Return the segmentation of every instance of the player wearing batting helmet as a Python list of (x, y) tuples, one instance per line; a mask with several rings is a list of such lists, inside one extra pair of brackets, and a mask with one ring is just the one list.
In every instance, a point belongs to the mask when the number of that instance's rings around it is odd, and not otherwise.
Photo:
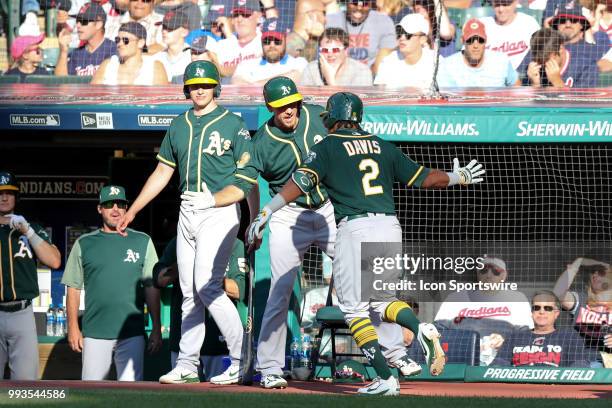
[(15, 177), (12, 173), (0, 171), (0, 314), (0, 368), (4, 369), (8, 361), (10, 369), (10, 379), (15, 380), (34, 380), (38, 378), (39, 360), (37, 334), (31, 300), (39, 296), (37, 269), (37, 260), (53, 269), (59, 268), (61, 263), (60, 252), (52, 243), (44, 228), (39, 225), (31, 224), (21, 215), (14, 214), (20, 189)]
[[(456, 158), (453, 173), (426, 168), (416, 163), (402, 153), (395, 145), (365, 131), (360, 126), (364, 107), (358, 96), (342, 91), (331, 96), (322, 115), (325, 124), (329, 131), (328, 136), (316, 145), (278, 194), (267, 204), (248, 229), (248, 242), (254, 242), (272, 215), (300, 197), (324, 184), (334, 206), (335, 218), (338, 223), (333, 271), (335, 288), (341, 310), (356, 342), (377, 372), (379, 378), (357, 392), (368, 395), (399, 395), (399, 382), (392, 375), (385, 361), (370, 316), (371, 309), (384, 321), (397, 323), (416, 333), (432, 375), (438, 375), (444, 370), (445, 358), (439, 339), (440, 335), (433, 325), (419, 322), (409, 305), (395, 298), (395, 292), (367, 292), (361, 281), (361, 242), (394, 242), (402, 245), (402, 230), (396, 217), (392, 191), (395, 180), (409, 186), (427, 188), (442, 188), (456, 184), (466, 185), (482, 181), (483, 169), (473, 161), (465, 167), (460, 167)], [(393, 255), (374, 251), (367, 258)]]
[(177, 248), (179, 279), (184, 298), (182, 305), (182, 335), (176, 367), (167, 374), (160, 377), (160, 382), (172, 384), (197, 381), (200, 347), (204, 339), (204, 307), (208, 309), (221, 331), (226, 341), (231, 359), (231, 364), (224, 373), (210, 379), (214, 384), (231, 384), (239, 382), (239, 373), (243, 328), (236, 308), (224, 291), (223, 279), (239, 226), (239, 208), (235, 205), (217, 208), (212, 194), (232, 184), (243, 196), (247, 196), (257, 181), (237, 176), (235, 171), (249, 162), (251, 157), (251, 137), (242, 119), (216, 103), (216, 98), (220, 93), (219, 73), (214, 64), (208, 61), (194, 61), (187, 66), (184, 77), (184, 93), (193, 102), (193, 107), (173, 120), (162, 142), (157, 158), (159, 162), (138, 196), (119, 224), (122, 232), (132, 221), (138, 212), (159, 194), (168, 183), (176, 168), (180, 174), (181, 206), (178, 225)]

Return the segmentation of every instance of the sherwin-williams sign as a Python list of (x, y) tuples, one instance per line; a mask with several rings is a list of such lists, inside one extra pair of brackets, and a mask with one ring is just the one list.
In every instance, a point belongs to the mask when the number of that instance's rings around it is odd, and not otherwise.
[(367, 131), (392, 141), (447, 142), (476, 143), (506, 143), (510, 142), (529, 143), (592, 142), (612, 142), (612, 110), (604, 109), (597, 111), (582, 112), (578, 110), (570, 110), (561, 114), (553, 115), (550, 111), (533, 109), (527, 109), (508, 111), (490, 109), (476, 110), (467, 108), (449, 109), (415, 107), (409, 110), (404, 107), (366, 108), (362, 127)]
[(513, 382), (536, 383), (595, 383), (612, 384), (612, 370), (604, 368), (567, 368), (529, 367), (525, 368), (513, 367), (483, 367), (467, 366), (465, 374), (465, 382)]

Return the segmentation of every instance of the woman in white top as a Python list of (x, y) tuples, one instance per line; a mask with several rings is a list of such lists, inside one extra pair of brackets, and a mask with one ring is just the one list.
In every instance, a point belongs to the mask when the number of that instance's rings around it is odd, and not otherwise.
[(130, 22), (122, 24), (115, 40), (117, 44), (117, 54), (103, 61), (92, 80), (91, 84), (118, 85), (163, 85), (168, 84), (167, 75), (162, 63), (154, 60), (151, 56), (143, 55), (143, 49), (145, 46), (146, 30), (141, 24), (134, 22)]

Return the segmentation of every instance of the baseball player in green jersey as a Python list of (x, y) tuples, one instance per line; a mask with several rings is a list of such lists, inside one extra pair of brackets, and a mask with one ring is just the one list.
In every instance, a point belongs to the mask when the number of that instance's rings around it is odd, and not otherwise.
[[(287, 335), (287, 317), (289, 303), (295, 280), (307, 249), (312, 245), (316, 245), (329, 256), (333, 258), (336, 235), (336, 226), (333, 208), (323, 187), (317, 185), (313, 190), (278, 211), (270, 221), (269, 251), (272, 276), (270, 289), (261, 327), (257, 351), (257, 370), (262, 372), (261, 385), (265, 388), (287, 388), (287, 381), (282, 377), (285, 364), (285, 347)], [(253, 141), (251, 161), (237, 169), (237, 175), (254, 180), (260, 175), (268, 182), (271, 196), (278, 193), (294, 172), (308, 156), (313, 146), (323, 140), (328, 132), (319, 116), (323, 110), (320, 106), (305, 103), (295, 84), (290, 78), (281, 76), (265, 82), (263, 92), (267, 108), (274, 115), (256, 132)], [(418, 365), (407, 360), (400, 326), (385, 323), (379, 326), (385, 347), (385, 356), (406, 375), (414, 374), (421, 369)], [(230, 204), (243, 198), (242, 192), (232, 185), (213, 195), (217, 206)]]
[(0, 373), (4, 372), (5, 364), (9, 362), (10, 376), (11, 380), (34, 380), (38, 378), (39, 359), (37, 335), (33, 309), (31, 304), (33, 299), (39, 296), (36, 259), (53, 269), (59, 268), (61, 264), (60, 254), (57, 248), (52, 244), (46, 231), (39, 225), (29, 224), (23, 216), (14, 213), (19, 197), (19, 187), (15, 177), (12, 173), (0, 171), (0, 320)]
[(399, 395), (399, 382), (392, 375), (383, 357), (369, 313), (372, 308), (384, 321), (397, 323), (416, 333), (432, 375), (438, 375), (444, 370), (445, 358), (439, 339), (440, 335), (433, 325), (420, 322), (407, 304), (401, 301), (382, 302), (364, 301), (361, 296), (361, 242), (401, 242), (402, 234), (401, 227), (396, 217), (392, 189), (395, 181), (411, 186), (425, 188), (442, 188), (457, 184), (466, 185), (482, 181), (483, 168), (474, 159), (465, 167), (460, 167), (457, 158), (451, 173), (426, 168), (414, 162), (392, 144), (362, 130), (359, 124), (362, 118), (363, 106), (361, 100), (352, 93), (341, 92), (330, 96), (323, 117), (324, 122), (329, 131), (328, 136), (311, 149), (309, 156), (282, 189), (263, 209), (248, 229), (249, 244), (259, 238), (271, 215), (299, 197), (316, 189), (319, 184), (324, 184), (333, 204), (338, 226), (333, 264), (334, 284), (340, 307), (354, 339), (379, 375), (371, 384), (359, 389), (359, 393), (370, 395)]
[[(181, 335), (181, 308), (183, 296), (178, 283), (178, 277), (176, 251), (176, 236), (167, 245), (159, 261), (153, 269), (153, 283), (159, 287), (166, 287), (172, 284), (169, 346), (171, 354), (171, 366), (175, 368), (178, 355)], [(200, 351), (201, 372), (200, 377), (206, 380), (223, 372), (223, 364), (222, 357), (228, 354), (227, 347), (216, 324), (208, 312), (205, 312), (206, 337)], [(244, 243), (236, 238), (224, 280), (224, 289), (227, 295), (235, 302), (241, 302), (241, 306), (244, 308), (245, 269), (247, 265), (244, 253)]]
[[(151, 238), (145, 233), (128, 229), (125, 235), (119, 234), (116, 228), (119, 221), (126, 211), (128, 204), (123, 186), (110, 185), (102, 188), (97, 209), (102, 219), (102, 228), (78, 238), (70, 252), (62, 279), (67, 288), (68, 343), (72, 350), (82, 353), (82, 380), (105, 380), (109, 374), (114, 359), (118, 381), (142, 381), (145, 341), (144, 301), (146, 301), (153, 323), (148, 346), (149, 352), (157, 352), (161, 346), (160, 301), (159, 290), (152, 285), (152, 270), (158, 258)], [(79, 328), (78, 317), (80, 302), (80, 291), (85, 289), (85, 310), (82, 321), (82, 333)]]
[(157, 158), (159, 163), (145, 184), (141, 192), (121, 221), (119, 230), (123, 231), (139, 211), (161, 192), (170, 180), (176, 167), (180, 177), (181, 203), (177, 233), (177, 254), (180, 285), (183, 294), (180, 350), (176, 368), (160, 378), (161, 383), (186, 382), (197, 378), (200, 348), (205, 336), (204, 307), (208, 309), (221, 331), (227, 343), (232, 363), (224, 373), (211, 379), (214, 384), (231, 384), (238, 383), (243, 329), (236, 307), (223, 290), (223, 279), (239, 226), (239, 206), (235, 205), (215, 209), (212, 194), (231, 184), (246, 196), (257, 182), (236, 174), (236, 168), (246, 165), (250, 159), (250, 135), (241, 118), (218, 105), (215, 100), (221, 90), (219, 72), (213, 63), (206, 61), (195, 61), (188, 65), (184, 74), (184, 93), (193, 102), (193, 108), (173, 120), (163, 140)]

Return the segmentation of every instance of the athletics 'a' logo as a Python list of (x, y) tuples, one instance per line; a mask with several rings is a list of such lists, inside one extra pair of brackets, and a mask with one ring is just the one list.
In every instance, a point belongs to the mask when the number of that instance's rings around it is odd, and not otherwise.
[(1, 176), (0, 179), (0, 185), (5, 185), (9, 184), (9, 178), (6, 176)]
[(289, 95), (291, 92), (290, 88), (287, 86), (281, 86), (281, 91), (283, 96)]
[(19, 246), (19, 250), (16, 254), (15, 252), (14, 258), (26, 258), (26, 256), (31, 259), (33, 257), (26, 237), (25, 236), (21, 236), (18, 242)]
[(139, 259), (140, 256), (138, 252), (133, 251), (132, 249), (128, 249), (126, 252), (126, 258), (122, 261), (125, 262), (129, 262), (136, 263)]
[(110, 196), (119, 195), (120, 193), (120, 189), (116, 187), (111, 187), (110, 190), (109, 194)]
[(196, 68), (196, 73), (194, 74), (198, 77), (204, 77), (205, 75), (204, 69), (200, 68)]

